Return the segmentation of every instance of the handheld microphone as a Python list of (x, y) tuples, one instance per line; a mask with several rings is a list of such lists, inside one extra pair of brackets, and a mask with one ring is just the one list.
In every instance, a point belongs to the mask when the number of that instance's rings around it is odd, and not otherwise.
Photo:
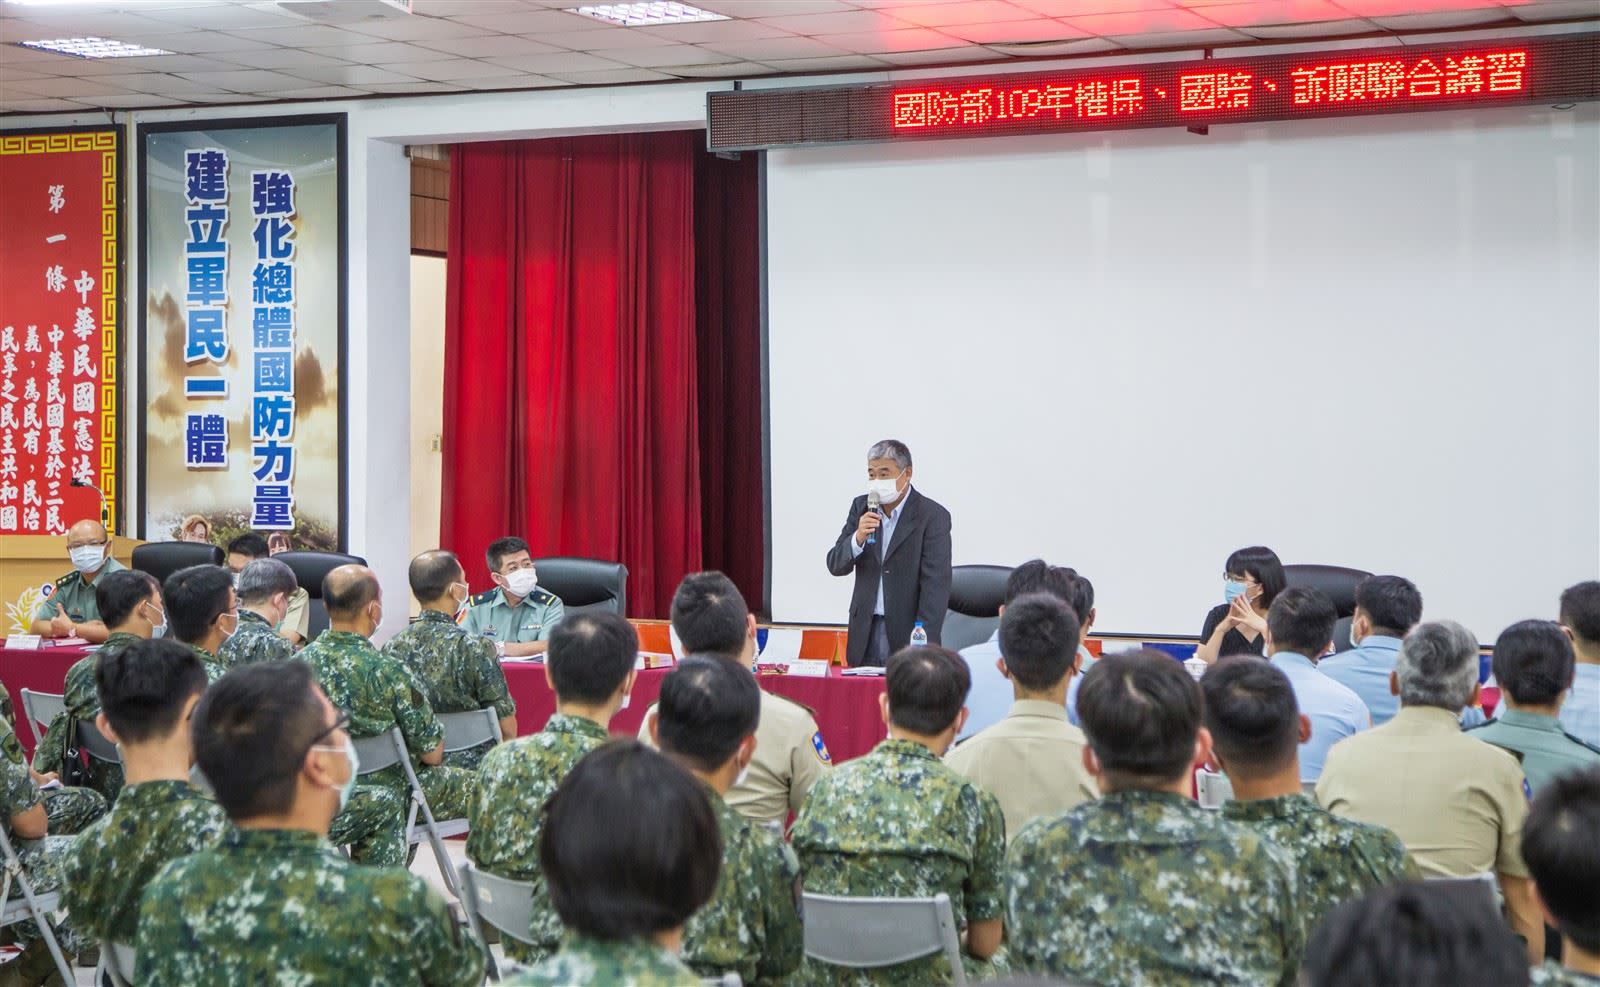
[(98, 494), (100, 505), (100, 518), (102, 525), (109, 529), (110, 519), (105, 494), (99, 487), (89, 480), (81, 477), (73, 477), (69, 485), (73, 487), (92, 489)]
[[(867, 507), (869, 511), (881, 514), (881, 500), (879, 494), (874, 490), (867, 493)], [(869, 547), (875, 545), (877, 540), (876, 535), (876, 530), (870, 532), (864, 545)]]

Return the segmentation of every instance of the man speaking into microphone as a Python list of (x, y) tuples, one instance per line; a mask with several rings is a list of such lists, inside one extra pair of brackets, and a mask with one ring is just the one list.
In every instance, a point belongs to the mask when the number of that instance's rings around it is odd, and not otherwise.
[(850, 608), (847, 659), (850, 666), (884, 665), (889, 655), (908, 645), (915, 622), (922, 622), (930, 644), (938, 644), (949, 600), (951, 579), (951, 520), (948, 510), (912, 488), (913, 463), (909, 448), (899, 440), (887, 439), (874, 444), (868, 451), (868, 492), (854, 499), (841, 534), (827, 555), (828, 570), (837, 577), (854, 573), (855, 583)]

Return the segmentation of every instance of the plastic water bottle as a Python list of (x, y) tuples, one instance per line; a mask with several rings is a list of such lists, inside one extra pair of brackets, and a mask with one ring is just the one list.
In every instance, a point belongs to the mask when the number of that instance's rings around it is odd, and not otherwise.
[(923, 647), (928, 645), (928, 637), (923, 621), (917, 621), (911, 633), (910, 642), (910, 647)]

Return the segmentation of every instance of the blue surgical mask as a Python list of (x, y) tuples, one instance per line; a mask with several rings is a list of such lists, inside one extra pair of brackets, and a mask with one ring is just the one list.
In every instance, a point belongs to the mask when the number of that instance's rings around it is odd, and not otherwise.
[(1245, 594), (1247, 588), (1247, 584), (1241, 581), (1227, 580), (1224, 585), (1224, 591), (1225, 603), (1231, 604), (1237, 598)]

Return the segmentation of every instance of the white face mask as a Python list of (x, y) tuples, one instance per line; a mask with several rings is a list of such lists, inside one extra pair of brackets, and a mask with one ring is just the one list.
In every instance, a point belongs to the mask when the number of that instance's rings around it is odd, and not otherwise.
[(748, 778), (749, 772), (748, 764), (740, 770), (733, 783), (733, 788), (738, 788), (744, 785)]
[(872, 479), (868, 481), (867, 493), (877, 493), (881, 505), (889, 505), (898, 499), (901, 494), (897, 484), (897, 479)]
[(1360, 645), (1360, 637), (1358, 637), (1355, 623), (1352, 621), (1349, 632), (1348, 639), (1352, 648), (1358, 648)]
[(360, 767), (359, 753), (354, 746), (352, 741), (347, 739), (345, 745), (341, 748), (319, 745), (314, 749), (329, 752), (343, 752), (349, 762), (350, 770), (349, 779), (337, 788), (339, 799), (339, 807), (341, 811), (345, 808), (356, 784)]
[(462, 586), (465, 592), (459, 601), (454, 614), (458, 617), (469, 608), (471, 596), (470, 586), (464, 583), (457, 582), (452, 584), (452, 588), (455, 586)]
[(76, 570), (84, 575), (97, 571), (105, 561), (106, 553), (105, 545), (85, 545), (69, 549), (69, 559)]
[(629, 708), (631, 698), (631, 694), (624, 694), (618, 708), (619, 711)]
[(152, 631), (151, 635), (152, 639), (159, 639), (164, 637), (168, 630), (168, 625), (165, 613), (154, 606), (153, 604), (147, 602), (143, 604), (160, 615), (160, 623), (152, 622)]
[[(225, 634), (222, 640), (225, 642), (237, 633), (239, 626), (239, 619), (237, 611), (230, 613), (225, 613), (220, 616), (225, 617), (231, 617), (233, 622), (233, 628)], [(219, 630), (221, 625), (219, 623)]]
[(521, 598), (527, 598), (538, 586), (536, 569), (531, 566), (527, 568), (516, 570), (504, 576), (507, 591), (514, 596)]

